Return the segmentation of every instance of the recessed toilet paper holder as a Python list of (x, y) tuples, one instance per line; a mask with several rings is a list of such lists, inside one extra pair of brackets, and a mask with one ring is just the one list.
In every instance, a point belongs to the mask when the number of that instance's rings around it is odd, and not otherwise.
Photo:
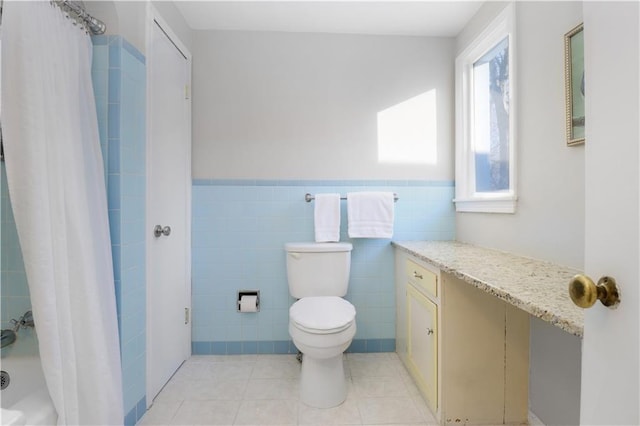
[(260, 312), (260, 290), (239, 290), (237, 294), (237, 312), (242, 312), (241, 309), (241, 301), (243, 296), (255, 296), (256, 298), (256, 312)]

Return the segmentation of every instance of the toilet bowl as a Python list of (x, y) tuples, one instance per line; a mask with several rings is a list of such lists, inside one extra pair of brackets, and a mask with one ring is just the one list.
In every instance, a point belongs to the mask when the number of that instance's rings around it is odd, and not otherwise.
[(351, 303), (337, 296), (313, 296), (300, 299), (291, 306), (290, 311), (289, 332), (294, 344), (304, 355), (302, 366), (300, 382), (300, 398), (303, 403), (316, 408), (327, 408), (334, 407), (340, 404), (346, 399), (347, 391), (346, 381), (344, 373), (342, 354), (349, 346), (356, 332), (355, 309)]
[(291, 296), (298, 299), (290, 308), (289, 333), (294, 344), (303, 354), (300, 382), (300, 400), (307, 405), (318, 408), (327, 408), (339, 405), (346, 399), (347, 388), (343, 365), (343, 353), (349, 346), (356, 332), (355, 309), (353, 305), (343, 298), (347, 293), (349, 281), (352, 243), (286, 243), (285, 247), (286, 253), (287, 279)]

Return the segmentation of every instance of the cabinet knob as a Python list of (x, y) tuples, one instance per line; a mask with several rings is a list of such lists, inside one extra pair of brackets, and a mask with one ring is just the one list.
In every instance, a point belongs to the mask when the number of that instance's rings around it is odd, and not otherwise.
[(592, 279), (587, 276), (582, 274), (578, 274), (572, 278), (569, 284), (569, 293), (572, 300), (578, 307), (584, 308), (588, 308), (594, 305), (596, 300), (600, 300), (604, 306), (614, 308), (620, 303), (619, 292), (615, 279), (611, 277), (605, 276), (601, 277), (596, 285)]
[(427, 335), (432, 335), (434, 332), (435, 331), (431, 328), (427, 328)]
[(423, 275), (418, 273), (417, 271), (413, 271), (413, 276), (414, 278), (423, 279)]

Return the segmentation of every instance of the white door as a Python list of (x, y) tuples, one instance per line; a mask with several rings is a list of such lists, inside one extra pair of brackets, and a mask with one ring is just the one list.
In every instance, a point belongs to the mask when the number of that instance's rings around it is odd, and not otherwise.
[[(147, 46), (148, 110), (147, 189), (148, 198), (146, 230), (148, 234), (147, 241), (147, 398), (149, 404), (186, 358), (190, 356), (190, 243), (191, 163), (190, 104), (188, 89), (190, 82), (190, 55), (151, 7)], [(157, 236), (153, 229), (159, 225), (164, 232)]]
[(586, 222), (585, 245), (585, 271), (595, 282), (603, 275), (610, 275), (617, 281), (621, 291), (621, 303), (616, 310), (605, 308), (600, 302), (585, 311), (585, 321), (582, 362), (581, 424), (586, 425), (640, 425), (639, 360), (639, 297), (640, 259), (639, 238), (640, 163), (639, 150), (640, 139), (639, 126), (639, 4), (635, 2), (584, 2), (586, 134), (585, 159), (586, 163), (585, 198)]

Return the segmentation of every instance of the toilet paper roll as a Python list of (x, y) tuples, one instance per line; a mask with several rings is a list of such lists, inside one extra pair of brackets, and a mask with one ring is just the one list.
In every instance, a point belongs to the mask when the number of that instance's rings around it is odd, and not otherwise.
[(257, 300), (257, 296), (253, 295), (244, 295), (241, 297), (240, 304), (240, 312), (256, 312), (258, 311)]

